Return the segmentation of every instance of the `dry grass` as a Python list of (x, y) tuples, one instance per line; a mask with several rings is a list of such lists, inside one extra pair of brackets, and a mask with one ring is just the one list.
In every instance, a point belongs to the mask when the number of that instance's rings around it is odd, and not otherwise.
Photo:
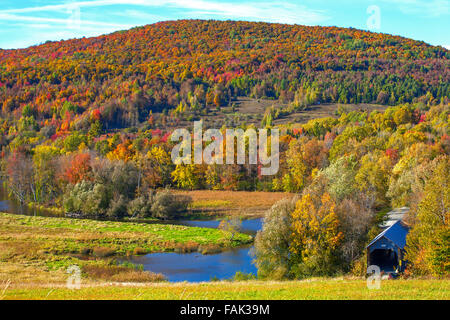
[(148, 253), (149, 252), (145, 249), (140, 247), (136, 247), (135, 249), (134, 247), (133, 254), (134, 255), (143, 255)]
[[(97, 256), (98, 257), (109, 257), (114, 255), (115, 254), (115, 250), (111, 248), (103, 247), (95, 247), (97, 248), (93, 248), (92, 251), (93, 255)], [(85, 248), (84, 250), (86, 250)]]
[[(176, 251), (190, 252), (198, 249), (201, 244), (222, 249), (229, 246), (235, 246), (251, 242), (251, 237), (246, 235), (238, 235), (238, 240), (233, 243), (228, 242), (229, 235), (220, 230), (180, 226), (121, 222), (82, 220), (62, 218), (30, 217), (0, 213), (0, 282), (10, 282), (12, 287), (52, 284), (63, 285), (67, 279), (66, 269), (71, 265), (86, 266), (91, 271), (97, 268), (103, 272), (112, 265), (103, 266), (102, 262), (105, 258), (116, 254), (121, 255), (168, 251)], [(124, 270), (113, 266), (111, 270), (106, 273), (110, 275), (108, 281), (122, 282), (153, 281), (161, 277), (131, 269)], [(96, 281), (107, 278), (92, 279), (88, 276), (86, 281)]]
[(345, 112), (355, 111), (359, 111), (361, 110), (366, 111), (369, 113), (374, 110), (381, 111), (386, 110), (387, 106), (372, 104), (348, 104), (344, 105), (334, 104), (323, 104), (319, 105), (314, 105), (309, 107), (302, 111), (296, 112), (274, 121), (274, 124), (278, 125), (290, 123), (295, 124), (303, 124), (309, 121), (314, 119), (330, 117), (337, 118), (336, 112), (340, 106), (344, 108)]
[(190, 207), (195, 209), (196, 208), (224, 208), (229, 207), (232, 203), (228, 200), (198, 200), (189, 205), (191, 206)]
[[(236, 127), (244, 123), (249, 124), (253, 124), (259, 128), (263, 116), (266, 110), (273, 106), (279, 109), (288, 107), (288, 104), (276, 100), (266, 99), (257, 99), (246, 97), (239, 97), (231, 103), (235, 105), (235, 110), (230, 106), (221, 107), (220, 111), (210, 110), (207, 116), (202, 117), (205, 127), (210, 127), (219, 128), (225, 123)], [(327, 104), (313, 105), (308, 107), (304, 110), (289, 114), (274, 121), (274, 125), (297, 124), (303, 124), (313, 119), (328, 117), (338, 117), (336, 113), (339, 107), (344, 109), (347, 112), (358, 110), (365, 110), (369, 112), (376, 110), (383, 111), (388, 107), (382, 105), (361, 103), (363, 104)], [(175, 124), (168, 124), (169, 128), (173, 129), (183, 127), (192, 128), (192, 121), (181, 120)]]
[(248, 215), (261, 215), (266, 210), (281, 199), (290, 198), (294, 196), (294, 194), (281, 192), (260, 192), (238, 191), (201, 190), (185, 191), (175, 191), (176, 193), (190, 196), (193, 201), (192, 208), (209, 210), (213, 208), (215, 211), (222, 210), (233, 213)]
[(97, 280), (113, 281), (118, 282), (136, 282), (140, 283), (145, 282), (152, 282), (163, 281), (164, 277), (163, 275), (141, 270), (137, 270), (132, 268), (123, 266), (101, 265), (85, 265), (82, 270), (89, 278)]
[(338, 278), (336, 279), (313, 279), (302, 281), (288, 281), (282, 282), (266, 281), (222, 282), (198, 283), (156, 283), (146, 284), (130, 283), (121, 285), (109, 283), (98, 284), (94, 283), (88, 284), (83, 282), (81, 290), (71, 290), (60, 286), (8, 288), (5, 292), (4, 299), (117, 299), (138, 299), (147, 300), (152, 299), (173, 300), (231, 300), (235, 299), (248, 300), (269, 300), (276, 299), (285, 300), (338, 299), (342, 300), (353, 299), (362, 300), (369, 299), (384, 300), (415, 299), (427, 299), (450, 300), (450, 280), (382, 280), (380, 289), (368, 289), (365, 279), (350, 279)]
[(190, 241), (182, 245), (177, 245), (175, 248), (175, 252), (180, 253), (189, 253), (198, 251), (199, 247), (198, 243)]

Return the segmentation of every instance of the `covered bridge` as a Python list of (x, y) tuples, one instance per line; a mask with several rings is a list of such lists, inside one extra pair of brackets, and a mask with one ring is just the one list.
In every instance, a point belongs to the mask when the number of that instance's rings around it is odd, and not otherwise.
[(386, 273), (402, 272), (405, 266), (404, 255), (405, 251), (406, 239), (409, 229), (407, 225), (400, 219), (391, 222), (389, 226), (374, 238), (366, 248), (367, 252), (367, 265), (377, 265), (380, 269)]

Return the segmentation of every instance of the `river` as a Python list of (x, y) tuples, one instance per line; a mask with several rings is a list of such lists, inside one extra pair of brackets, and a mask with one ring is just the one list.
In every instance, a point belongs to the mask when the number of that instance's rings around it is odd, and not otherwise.
[[(127, 260), (135, 264), (143, 265), (144, 270), (161, 273), (171, 282), (178, 282), (182, 281), (197, 282), (209, 281), (213, 279), (230, 279), (238, 272), (256, 275), (257, 270), (253, 262), (253, 258), (251, 253), (253, 246), (246, 246), (232, 249), (216, 254), (203, 255), (197, 252), (191, 253), (154, 253), (141, 256), (135, 256), (131, 257)], [(254, 235), (262, 228), (262, 218), (242, 220), (241, 232)], [(199, 221), (186, 220), (177, 222), (180, 224), (199, 227), (217, 228), (220, 222), (219, 220)]]
[[(163, 274), (169, 281), (176, 282), (184, 281), (195, 282), (209, 281), (214, 278), (217, 279), (228, 279), (232, 277), (239, 271), (245, 273), (249, 273), (256, 274), (257, 270), (252, 261), (253, 259), (251, 253), (252, 245), (232, 249), (216, 254), (203, 255), (199, 253), (155, 253), (139, 256), (133, 256), (126, 259), (135, 264), (143, 265), (144, 270), (150, 271)], [(2, 185), (0, 183), (0, 212), (6, 212), (18, 214), (45, 216), (55, 216), (51, 212), (26, 206), (22, 206), (15, 201), (11, 200)], [(221, 220), (177, 220), (172, 223), (176, 224), (190, 226), (210, 228), (217, 228)], [(262, 228), (262, 218), (242, 220), (241, 232), (253, 235)]]
[(8, 197), (8, 194), (1, 181), (0, 182), (0, 212), (6, 212), (10, 213), (27, 215), (36, 216), (49, 216), (47, 217), (55, 216), (55, 214), (48, 210), (31, 207), (25, 205), (21, 205), (18, 201), (13, 200)]

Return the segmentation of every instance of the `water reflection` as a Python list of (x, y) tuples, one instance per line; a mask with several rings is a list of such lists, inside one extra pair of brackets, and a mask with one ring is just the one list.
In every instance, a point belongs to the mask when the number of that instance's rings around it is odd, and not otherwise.
[(246, 273), (256, 274), (257, 269), (252, 262), (253, 258), (249, 253), (251, 247), (243, 247), (212, 255), (203, 255), (200, 253), (190, 253), (186, 254), (172, 253), (155, 253), (142, 256), (133, 257), (128, 260), (134, 263), (143, 265), (145, 270), (164, 274), (169, 281), (176, 282), (184, 281), (195, 282), (209, 281), (214, 278), (223, 279), (228, 279), (234, 276), (238, 271)]
[(16, 214), (20, 214), (34, 216), (55, 216), (55, 214), (48, 210), (31, 207), (21, 204), (13, 199), (10, 199), (7, 191), (4, 187), (0, 180), (0, 212), (4, 212)]
[[(129, 260), (134, 263), (143, 265), (144, 269), (150, 271), (164, 274), (169, 281), (177, 282), (181, 281), (196, 282), (208, 281), (213, 278), (224, 279), (228, 279), (234, 276), (238, 271), (246, 273), (251, 273), (256, 275), (257, 269), (253, 262), (253, 258), (251, 254), (252, 246), (246, 246), (217, 254), (207, 255), (203, 255), (200, 253), (155, 253), (142, 256), (131, 257)], [(263, 220), (262, 218), (242, 220), (241, 232), (254, 235), (262, 228)], [(201, 227), (217, 228), (221, 220), (197, 221), (187, 221), (179, 221), (179, 223), (190, 226)]]
[[(243, 233), (254, 235), (262, 228), (262, 222), (263, 224), (262, 218), (251, 219), (243, 220), (239, 231)], [(219, 220), (178, 220), (177, 223), (188, 226), (198, 227), (213, 228), (217, 228), (221, 221)]]

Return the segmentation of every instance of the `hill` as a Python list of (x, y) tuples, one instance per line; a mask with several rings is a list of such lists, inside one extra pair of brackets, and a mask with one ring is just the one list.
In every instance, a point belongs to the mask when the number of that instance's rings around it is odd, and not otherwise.
[(221, 113), (221, 107), (232, 106), (235, 98), (241, 96), (257, 99), (271, 99), (286, 105), (282, 113), (289, 114), (301, 110), (308, 105), (330, 103), (358, 103), (396, 104), (415, 101), (438, 102), (450, 95), (450, 51), (406, 38), (353, 29), (229, 21), (180, 20), (163, 22), (97, 37), (47, 43), (19, 50), (0, 50), (0, 102), (3, 118), (8, 120), (8, 127), (22, 117), (40, 129), (50, 123), (58, 131), (67, 127), (89, 130), (91, 114), (102, 119), (102, 130), (135, 126), (144, 121), (159, 122), (155, 120), (163, 117), (163, 124), (204, 116), (214, 111)]

